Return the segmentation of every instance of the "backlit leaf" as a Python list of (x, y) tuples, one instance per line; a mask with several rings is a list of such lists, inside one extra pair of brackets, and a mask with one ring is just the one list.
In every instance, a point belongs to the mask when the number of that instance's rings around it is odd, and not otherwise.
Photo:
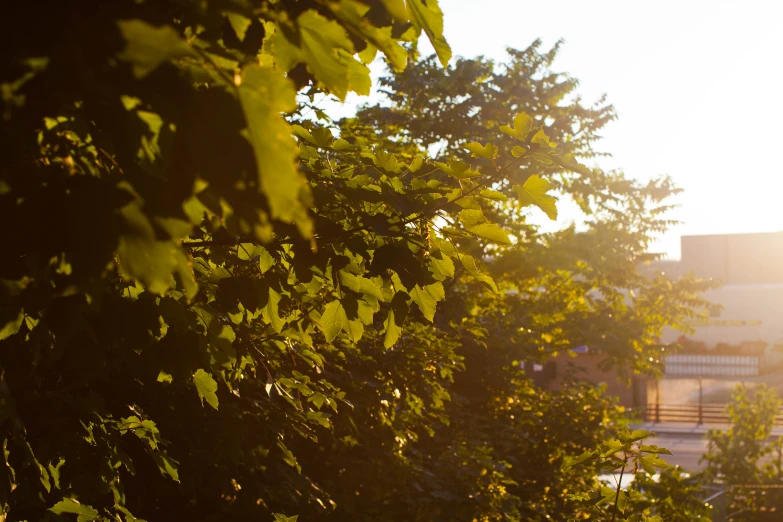
[(524, 113), (518, 113), (513, 120), (513, 127), (504, 125), (499, 127), (500, 131), (521, 141), (525, 141), (529, 133), (532, 129), (534, 121), (532, 117)]
[(442, 301), (445, 297), (443, 285), (439, 282), (429, 285), (427, 285), (423, 288), (417, 285), (410, 291), (410, 296), (417, 305), (424, 316), (431, 322), (433, 321), (437, 302)]
[(117, 57), (122, 60), (129, 62), (133, 65), (133, 72), (136, 77), (144, 77), (164, 62), (168, 60), (194, 54), (192, 50), (173, 28), (167, 25), (156, 27), (136, 18), (132, 20), (124, 20), (116, 22), (126, 43), (126, 47)]
[(298, 515), (290, 516), (286, 516), (282, 514), (278, 513), (274, 513), (276, 514), (273, 514), (274, 518), (274, 522), (297, 522), (298, 518)]
[(384, 347), (389, 348), (395, 344), (399, 338), (402, 332), (402, 326), (409, 311), (408, 302), (409, 297), (407, 293), (398, 290), (395, 294), (392, 300), (388, 316), (384, 324), (386, 332), (384, 340)]
[(250, 19), (243, 15), (233, 12), (227, 12), (226, 16), (232, 28), (240, 41), (244, 41), (246, 33), (252, 22)]
[(307, 190), (303, 177), (295, 167), (296, 143), (291, 134), (290, 128), (279, 113), (291, 111), (295, 108), (295, 93), (292, 83), (275, 70), (255, 65), (249, 65), (243, 69), (239, 89), (239, 96), (247, 124), (251, 143), (255, 156), (261, 190), (266, 195), (273, 217), (292, 223), (296, 223), (303, 235), (307, 236), (311, 234), (312, 226), (300, 198), (303, 192)]
[(321, 317), (320, 327), (324, 334), (327, 342), (332, 342), (342, 329), (348, 330), (350, 326), (348, 318), (343, 304), (338, 299), (330, 302), (325, 306), (324, 311)]
[(12, 335), (16, 334), (20, 329), (24, 319), (24, 315), (22, 310), (12, 307), (0, 307), (0, 340), (5, 339)]
[(469, 165), (461, 161), (452, 159), (448, 164), (441, 162), (434, 162), (434, 165), (439, 169), (445, 172), (456, 179), (463, 179), (481, 175), (478, 171), (471, 169)]
[(120, 273), (126, 278), (140, 280), (151, 293), (162, 295), (175, 284), (173, 273), (177, 274), (183, 284), (189, 299), (196, 295), (197, 288), (189, 259), (175, 242), (166, 240), (158, 240), (151, 223), (135, 202), (122, 208), (121, 212), (129, 227), (130, 231), (120, 237), (117, 253)]
[(427, 0), (426, 6), (422, 0), (407, 0), (408, 9), (411, 15), (411, 20), (426, 33), (436, 53), (441, 64), (446, 67), (451, 58), (452, 52), (450, 47), (443, 35), (443, 14), (438, 5), (437, 0)]
[(482, 145), (477, 142), (471, 142), (464, 146), (471, 152), (473, 156), (477, 157), (481, 157), (491, 159), (495, 158), (497, 156), (498, 150), (497, 146), (491, 143), (487, 143), (486, 145)]
[(210, 374), (202, 369), (198, 369), (193, 376), (193, 380), (199, 396), (202, 401), (206, 400), (209, 405), (216, 409), (218, 408), (218, 399), (216, 394), (217, 388), (217, 384)]
[(343, 101), (349, 90), (365, 89), (369, 78), (369, 69), (352, 57), (355, 51), (353, 44), (344, 28), (334, 20), (329, 20), (311, 8), (300, 15), (295, 22), (299, 32), (299, 42), (295, 43), (288, 40), (282, 31), (275, 32), (275, 51), (278, 65), (282, 70), (287, 71), (300, 62), (306, 63), (308, 69), (321, 84)]
[(468, 231), (478, 236), (498, 244), (506, 245), (510, 245), (512, 244), (505, 230), (498, 225), (493, 223), (484, 223), (473, 226), (467, 228)]
[(459, 220), (462, 225), (468, 228), (477, 225), (484, 223), (488, 221), (481, 210), (473, 209), (465, 209), (459, 212)]
[(534, 205), (540, 208), (552, 220), (557, 220), (557, 214), (556, 199), (546, 193), (553, 188), (553, 184), (537, 175), (532, 175), (527, 180), (523, 186), (514, 186), (515, 193), (517, 192), (519, 201), (522, 206)]
[(365, 17), (370, 6), (355, 0), (341, 0), (340, 2), (327, 4), (331, 10), (343, 23), (352, 27), (354, 31), (362, 35), (369, 43), (366, 49), (358, 54), (363, 64), (369, 64), (375, 56), (378, 49), (384, 53), (395, 71), (402, 71), (407, 63), (408, 55), (404, 48), (392, 38), (391, 27), (381, 28), (377, 27)]
[(99, 514), (98, 511), (90, 506), (80, 503), (74, 499), (67, 497), (48, 509), (57, 515), (66, 514), (74, 514), (79, 515), (78, 519), (85, 522), (97, 519)]

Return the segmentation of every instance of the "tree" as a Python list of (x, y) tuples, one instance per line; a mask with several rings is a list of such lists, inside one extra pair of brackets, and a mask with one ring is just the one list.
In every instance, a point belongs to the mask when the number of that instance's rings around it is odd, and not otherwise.
[[(20, 520), (99, 520), (176, 519), (221, 520), (314, 518), (391, 520), (532, 519), (578, 511), (562, 490), (593, 488), (595, 478), (562, 468), (565, 458), (593, 448), (620, 421), (619, 410), (596, 389), (579, 383), (561, 392), (543, 393), (520, 373), (519, 358), (542, 357), (585, 341), (609, 354), (611, 363), (635, 371), (653, 370), (661, 349), (654, 337), (665, 323), (679, 324), (699, 303), (694, 282), (649, 281), (635, 274), (652, 231), (662, 228), (668, 181), (642, 185), (580, 165), (577, 157), (590, 157), (590, 137), (577, 146), (568, 128), (549, 125), (546, 110), (595, 127), (610, 116), (579, 112), (556, 96), (541, 107), (497, 107), (495, 126), (469, 128), (433, 162), (415, 124), (404, 131), (359, 119), (336, 124), (304, 118), (316, 96), (368, 92), (368, 63), (379, 49), (396, 72), (408, 68), (409, 45), (426, 32), (443, 66), (451, 59), (436, 1), (343, 2), (86, 2), (41, 8), (23, 4), (2, 35), (12, 35), (0, 73), (3, 97), (0, 215), (7, 231), (0, 267), (0, 349), (3, 455), (0, 490), (3, 514)], [(572, 194), (597, 216), (588, 232), (538, 236), (522, 217), (529, 206), (556, 213), (555, 188)], [(557, 417), (567, 411), (575, 427)]]
[(775, 511), (783, 504), (776, 490), (765, 491), (764, 485), (780, 485), (783, 475), (781, 471), (781, 456), (783, 452), (783, 438), (774, 442), (770, 441), (776, 417), (779, 413), (781, 402), (775, 389), (763, 386), (751, 391), (744, 384), (736, 386), (728, 409), (730, 427), (726, 430), (710, 429), (707, 435), (709, 447), (702, 459), (707, 462), (706, 481), (717, 481), (730, 499), (729, 512), (735, 512), (733, 520), (761, 520), (763, 516), (777, 517)]
[(712, 506), (704, 501), (705, 493), (702, 473), (690, 473), (677, 466), (673, 466), (663, 470), (654, 477), (645, 472), (636, 474), (629, 496), (629, 510), (660, 516), (662, 520), (669, 522), (688, 522), (696, 520), (712, 520), (711, 516), (713, 512)]
[[(543, 362), (554, 354), (585, 344), (607, 355), (606, 364), (625, 372), (660, 372), (662, 354), (674, 347), (658, 344), (663, 325), (685, 326), (705, 303), (695, 295), (707, 287), (704, 282), (643, 277), (637, 269), (647, 258), (650, 239), (669, 224), (665, 216), (667, 198), (677, 191), (666, 178), (644, 186), (628, 180), (620, 173), (606, 173), (596, 169), (567, 172), (559, 165), (519, 162), (511, 175), (524, 179), (544, 169), (549, 179), (559, 180), (561, 189), (596, 185), (582, 200), (591, 202), (587, 230), (577, 232), (573, 227), (556, 234), (540, 235), (527, 221), (527, 211), (509, 207), (495, 217), (521, 239), (513, 246), (487, 248), (469, 238), (453, 238), (459, 248), (491, 261), (486, 268), (503, 293), (478, 292), (472, 285), (453, 284), (435, 319), (442, 325), (459, 325), (463, 329), (458, 354), (464, 357), (465, 369), (456, 374), (449, 405), (449, 425), (436, 430), (436, 440), (426, 448), (436, 453), (426, 459), (442, 467), (445, 457), (465, 459), (454, 447), (455, 440), (490, 451), (496, 465), (477, 465), (477, 476), (492, 476), (498, 493), (483, 512), (452, 500), (453, 509), (442, 517), (448, 520), (492, 519), (492, 512), (512, 513), (524, 520), (565, 519), (579, 511), (584, 518), (597, 514), (590, 506), (583, 511), (566, 496), (598, 487), (593, 476), (578, 468), (563, 468), (563, 460), (601, 446), (602, 441), (616, 437), (624, 415), (594, 389), (575, 380), (560, 392), (548, 393), (535, 388), (520, 369), (519, 360)], [(524, 51), (509, 51), (510, 64), (498, 66), (482, 59), (459, 59), (453, 67), (436, 68), (431, 58), (381, 80), (392, 102), (360, 110), (355, 120), (344, 121), (342, 126), (361, 136), (387, 137), (397, 152), (434, 147), (455, 155), (476, 136), (485, 136), (504, 123), (491, 117), (521, 107), (543, 122), (560, 122), (545, 127), (547, 133), (558, 134), (567, 153), (586, 160), (594, 155), (591, 148), (601, 127), (593, 121), (610, 122), (614, 110), (610, 106), (586, 110), (579, 99), (567, 100), (576, 82), (569, 79), (559, 86), (554, 80), (565, 77), (550, 70), (557, 48), (541, 55), (537, 43)], [(493, 185), (491, 195), (501, 200), (515, 195), (513, 184), (503, 181)], [(436, 483), (431, 496), (455, 489)], [(446, 477), (456, 476), (460, 467), (453, 465)], [(461, 498), (480, 498), (474, 490)], [(414, 518), (408, 511), (395, 519)]]

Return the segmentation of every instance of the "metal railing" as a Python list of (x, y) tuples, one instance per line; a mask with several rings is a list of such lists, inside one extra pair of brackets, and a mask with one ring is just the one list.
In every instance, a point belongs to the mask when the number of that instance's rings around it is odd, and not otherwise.
[(670, 376), (700, 376), (707, 377), (714, 376), (747, 377), (760, 375), (760, 357), (749, 355), (717, 355), (695, 354), (678, 354), (665, 357), (665, 375)]
[[(702, 424), (725, 424), (729, 423), (729, 418), (725, 404), (708, 404), (686, 404), (674, 405), (648, 404), (645, 410), (645, 421), (658, 423), (663, 422), (678, 422)], [(775, 426), (783, 426), (783, 407), (775, 418)]]
[(723, 490), (706, 498), (704, 502), (713, 506), (712, 522), (780, 522), (783, 505), (783, 485), (777, 484), (751, 485), (742, 485), (724, 486)]

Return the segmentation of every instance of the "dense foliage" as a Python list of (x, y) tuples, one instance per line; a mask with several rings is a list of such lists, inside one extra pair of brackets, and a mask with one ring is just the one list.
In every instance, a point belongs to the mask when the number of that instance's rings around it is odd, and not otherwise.
[(753, 390), (743, 384), (736, 386), (727, 409), (730, 425), (727, 430), (711, 429), (707, 435), (709, 447), (703, 458), (707, 465), (706, 470), (706, 479), (719, 485), (726, 491), (728, 520), (736, 521), (770, 521), (779, 519), (779, 510), (783, 508), (783, 496), (780, 489), (783, 484), (783, 438), (772, 439), (772, 431), (780, 411), (781, 401), (775, 389), (763, 385)]
[[(664, 324), (681, 325), (700, 304), (696, 282), (642, 278), (637, 272), (653, 234), (668, 224), (662, 214), (673, 188), (667, 179), (643, 185), (585, 166), (600, 127), (614, 114), (610, 106), (585, 108), (571, 97), (576, 81), (548, 71), (555, 52), (514, 51), (506, 69), (485, 60), (458, 60), (453, 67), (438, 67), (432, 59), (410, 64), (414, 43), (422, 32), (432, 43), (442, 66), (451, 58), (436, 0), (62, 2), (42, 9), (31, 3), (3, 21), (0, 217), (5, 225), (4, 254), (0, 259), (0, 391), (5, 466), (0, 467), (0, 504), (13, 520), (585, 520), (599, 513), (570, 497), (597, 487), (593, 473), (563, 463), (598, 446), (621, 426), (623, 413), (599, 389), (574, 378), (556, 392), (537, 389), (523, 372), (520, 361), (540, 360), (582, 344), (607, 355), (607, 364), (629, 372), (656, 372)], [(386, 85), (395, 105), (367, 110), (339, 125), (311, 108), (317, 94), (367, 93), (368, 64), (380, 50), (393, 72)], [(573, 228), (543, 237), (526, 221), (530, 208), (556, 216), (556, 193), (569, 194), (592, 216), (584, 232)], [(440, 97), (405, 82), (434, 82)], [(433, 144), (441, 144), (437, 159), (429, 157)]]

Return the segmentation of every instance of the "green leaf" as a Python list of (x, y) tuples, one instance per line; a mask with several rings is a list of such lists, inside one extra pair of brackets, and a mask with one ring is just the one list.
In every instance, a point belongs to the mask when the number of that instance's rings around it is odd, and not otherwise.
[(384, 347), (389, 348), (395, 344), (399, 338), (402, 332), (402, 326), (409, 310), (408, 302), (409, 296), (406, 292), (397, 291), (392, 300), (388, 316), (384, 324), (386, 331), (384, 342)]
[(604, 500), (612, 504), (616, 495), (617, 494), (615, 488), (604, 486), (600, 488), (600, 493)]
[(355, 147), (345, 140), (341, 139), (336, 139), (332, 146), (335, 150), (340, 151), (351, 150), (355, 148)]
[(55, 488), (59, 489), (61, 488), (60, 481), (60, 469), (65, 464), (65, 459), (60, 458), (55, 466), (51, 461), (47, 467)]
[(535, 134), (530, 142), (543, 146), (541, 147), (556, 148), (557, 144), (550, 141), (549, 137), (548, 137), (541, 128)]
[(521, 141), (525, 141), (529, 133), (532, 129), (534, 121), (532, 117), (524, 113), (520, 113), (515, 116), (513, 122), (513, 127), (507, 126), (500, 126), (499, 130), (504, 133)]
[(348, 69), (349, 83), (350, 89), (360, 96), (369, 96), (371, 91), (372, 83), (369, 67), (359, 61), (355, 60), (348, 53), (340, 53), (340, 55), (347, 65)]
[(512, 245), (512, 244), (505, 230), (498, 225), (491, 223), (484, 223), (466, 228), (468, 231), (478, 236), (498, 244), (507, 245)]
[(489, 159), (495, 158), (498, 154), (498, 150), (497, 146), (491, 143), (487, 143), (486, 145), (482, 145), (478, 142), (471, 142), (464, 146), (471, 152), (474, 157), (481, 157)]
[(431, 322), (433, 321), (437, 302), (442, 301), (445, 297), (445, 292), (442, 283), (438, 282), (430, 285), (427, 285), (423, 288), (417, 285), (411, 290), (410, 295), (414, 303), (416, 303), (423, 315)]
[(349, 90), (357, 90), (363, 90), (369, 83), (369, 68), (353, 59), (354, 47), (345, 29), (336, 21), (327, 19), (314, 10), (309, 9), (297, 17), (296, 25), (299, 31), (299, 41), (295, 43), (288, 40), (283, 31), (275, 31), (274, 40), (275, 57), (278, 65), (283, 71), (289, 71), (298, 63), (303, 62), (319, 83), (343, 101)]
[(458, 180), (459, 180), (482, 175), (478, 171), (471, 169), (467, 163), (458, 160), (450, 159), (448, 164), (440, 162), (434, 162), (434, 166)]
[(453, 260), (447, 255), (442, 252), (438, 251), (429, 256), (429, 269), (435, 279), (442, 281), (446, 279), (454, 276), (454, 269), (455, 269)]
[(420, 0), (407, 0), (407, 4), (411, 19), (415, 25), (424, 30), (435, 50), (441, 64), (446, 67), (451, 58), (452, 54), (451, 48), (443, 36), (443, 14), (438, 5), (437, 0), (427, 0), (426, 5)]
[(620, 489), (618, 494), (616, 492), (616, 508), (620, 513), (624, 513), (627, 501), (627, 495), (624, 490)]
[(150, 220), (141, 211), (138, 203), (132, 202), (121, 209), (121, 213), (125, 219), (130, 231), (120, 237), (117, 253), (120, 274), (125, 278), (138, 280), (144, 284), (151, 293), (162, 295), (176, 284), (171, 273), (176, 273), (179, 277), (188, 298), (193, 298), (198, 291), (190, 261), (175, 241), (158, 241)]
[(358, 301), (357, 317), (365, 325), (371, 325), (373, 322), (374, 313), (378, 310), (379, 307), (376, 299), (365, 295), (365, 298)]
[(362, 156), (370, 158), (377, 167), (390, 174), (400, 174), (404, 168), (406, 166), (398, 160), (393, 154), (383, 150), (377, 150), (374, 155), (367, 153)]
[(218, 409), (218, 399), (216, 393), (218, 387), (216, 382), (211, 375), (202, 369), (198, 369), (193, 376), (193, 380), (196, 386), (197, 392), (202, 402), (202, 406), (204, 400), (215, 409)]
[(301, 474), (301, 467), (297, 460), (295, 456), (287, 447), (282, 441), (278, 441), (277, 446), (281, 451), (283, 456), (283, 460), (290, 466), (296, 469)]
[(480, 272), (477, 267), (473, 257), (465, 254), (457, 253), (456, 255), (467, 272), (475, 279), (496, 293), (498, 292), (497, 286), (491, 277)]
[(378, 49), (374, 44), (368, 43), (364, 50), (358, 53), (358, 57), (363, 64), (368, 65), (372, 63), (377, 55)]
[(319, 393), (314, 393), (313, 395), (308, 398), (308, 402), (311, 402), (318, 409), (320, 409), (327, 400), (325, 396)]
[(342, 23), (352, 28), (352, 31), (357, 32), (368, 41), (368, 45), (359, 55), (361, 61), (365, 64), (369, 64), (374, 58), (378, 49), (385, 54), (394, 70), (398, 72), (405, 69), (408, 57), (407, 52), (391, 35), (392, 27), (378, 28), (365, 16), (371, 7), (355, 0), (341, 0), (339, 3), (335, 2), (326, 4)]
[(86, 522), (98, 519), (99, 512), (90, 506), (80, 503), (74, 499), (66, 497), (62, 500), (50, 508), (48, 509), (57, 515), (66, 514), (74, 514), (79, 515), (78, 520), (80, 522)]
[(320, 327), (324, 334), (327, 342), (332, 342), (342, 329), (348, 330), (350, 326), (346, 311), (341, 301), (335, 300), (330, 302), (325, 306), (324, 311), (321, 317)]
[(0, 340), (3, 340), (17, 333), (21, 327), (25, 316), (21, 309), (18, 309), (14, 307), (0, 307)]
[(297, 124), (293, 124), (295, 125), (291, 125), (291, 131), (293, 135), (313, 145), (320, 146), (310, 131), (303, 127)]
[(274, 522), (297, 522), (298, 518), (298, 515), (290, 516), (286, 516), (282, 514), (276, 513), (272, 515), (274, 516)]
[(251, 243), (241, 243), (237, 251), (238, 258), (244, 260), (249, 260), (254, 258), (258, 258), (258, 265), (262, 274), (266, 272), (275, 265), (276, 261), (264, 247), (259, 245), (255, 245)]
[(656, 445), (640, 445), (640, 452), (660, 454), (673, 455), (671, 451), (665, 448), (662, 448)]
[(250, 19), (243, 15), (237, 13), (231, 12), (227, 12), (226, 16), (232, 28), (240, 41), (244, 41), (247, 31), (250, 26), (252, 22)]
[(284, 327), (285, 323), (279, 314), (279, 303), (282, 297), (280, 294), (271, 288), (269, 288), (267, 305), (262, 310), (264, 319), (270, 324), (276, 333), (280, 333)]
[(506, 201), (507, 199), (506, 195), (498, 191), (487, 189), (479, 191), (479, 195), (488, 199), (498, 201)]
[(133, 67), (133, 73), (138, 78), (144, 77), (164, 62), (171, 59), (194, 55), (192, 50), (185, 41), (181, 39), (176, 30), (167, 25), (156, 27), (138, 19), (117, 21), (117, 24), (126, 43), (125, 49), (118, 55), (118, 59), (131, 63)]
[(603, 442), (603, 446), (607, 448), (601, 455), (603, 457), (608, 457), (613, 455), (621, 450), (622, 450), (623, 446), (622, 442), (618, 440), (612, 440)]
[(655, 468), (659, 468), (664, 469), (671, 467), (664, 459), (658, 458), (658, 454), (651, 454), (643, 457), (639, 458), (645, 470), (646, 471), (651, 474), (655, 474)]
[(585, 451), (580, 455), (576, 457), (566, 457), (564, 461), (563, 468), (568, 469), (574, 466), (588, 461), (592, 459), (596, 456), (596, 452), (592, 451)]
[(541, 209), (551, 220), (557, 220), (557, 214), (556, 199), (546, 193), (553, 188), (553, 184), (537, 175), (532, 175), (527, 180), (523, 186), (514, 186), (515, 193), (517, 192), (519, 201), (522, 206), (534, 205)]
[(279, 113), (292, 111), (296, 107), (295, 92), (292, 82), (275, 70), (255, 65), (249, 65), (243, 69), (239, 89), (239, 97), (246, 119), (250, 140), (255, 156), (261, 190), (267, 198), (273, 217), (291, 223), (296, 223), (303, 236), (310, 237), (312, 230), (312, 225), (299, 196), (308, 188), (304, 179), (296, 167), (296, 143), (291, 134), (291, 129)]
[(383, 5), (389, 13), (398, 23), (403, 24), (409, 21), (409, 14), (406, 8), (404, 0), (380, 0)]
[(488, 222), (486, 218), (481, 210), (469, 209), (465, 209), (460, 211), (459, 218), (460, 222), (466, 227), (470, 227)]
[(352, 274), (342, 269), (339, 274), (340, 283), (344, 286), (355, 292), (372, 296), (378, 300), (383, 300), (383, 296), (381, 291), (381, 287), (370, 279), (365, 278), (365, 277)]
[(178, 470), (177, 466), (178, 462), (172, 459), (162, 451), (151, 451), (150, 454), (158, 467), (161, 473), (170, 477), (175, 481), (179, 483)]

